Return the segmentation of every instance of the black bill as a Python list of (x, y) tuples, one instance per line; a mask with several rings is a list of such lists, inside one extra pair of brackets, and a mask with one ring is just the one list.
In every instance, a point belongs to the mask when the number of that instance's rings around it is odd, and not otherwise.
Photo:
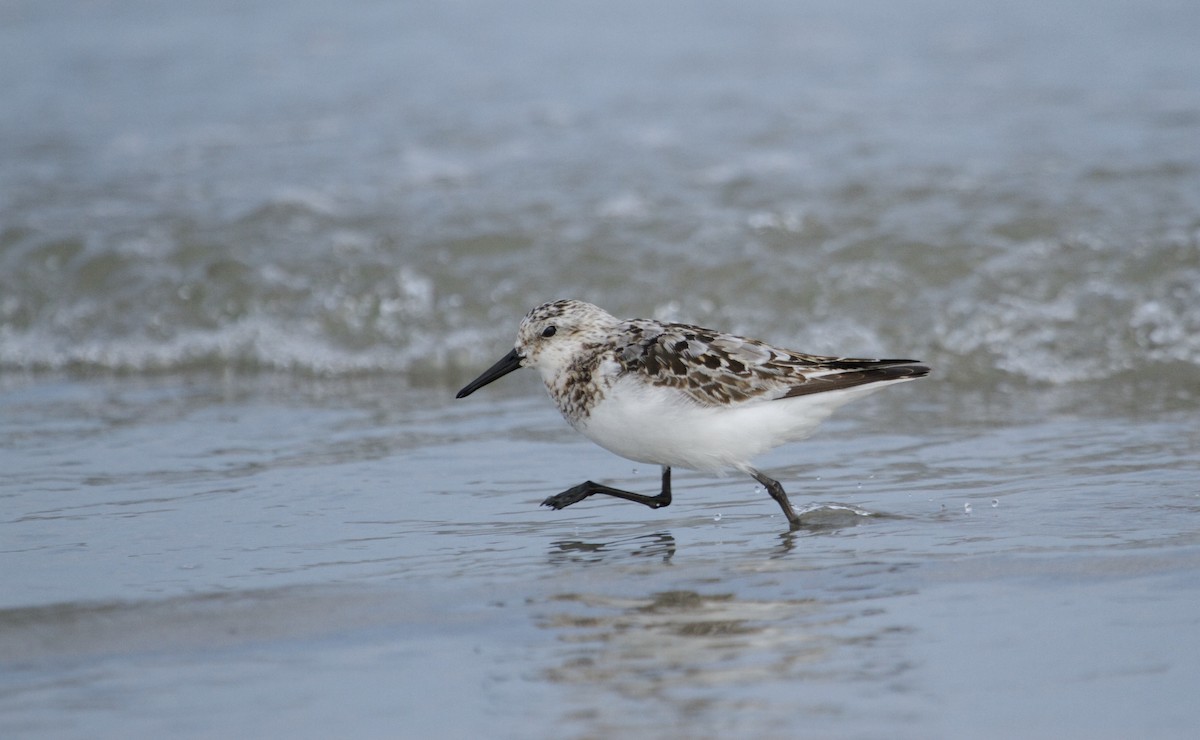
[(478, 377), (464, 387), (456, 394), (456, 398), (464, 398), (480, 388), (521, 367), (522, 358), (515, 348), (502, 358)]

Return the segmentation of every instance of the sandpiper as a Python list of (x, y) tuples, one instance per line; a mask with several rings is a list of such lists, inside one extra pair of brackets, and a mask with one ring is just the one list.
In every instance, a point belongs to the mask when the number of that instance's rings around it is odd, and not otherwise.
[(711, 473), (735, 468), (760, 482), (781, 508), (794, 531), (801, 523), (781, 484), (750, 465), (755, 457), (780, 445), (805, 438), (839, 406), (889, 385), (926, 376), (931, 368), (909, 359), (863, 359), (810, 355), (776, 347), (761, 341), (685, 324), (645, 319), (618, 319), (595, 305), (577, 300), (558, 300), (535, 307), (521, 321), (514, 349), (458, 392), (459, 399), (521, 367), (537, 368), (553, 401), (569, 424), (600, 446), (626, 458), (662, 466), (662, 489), (655, 497), (587, 481), (546, 499), (542, 504), (558, 510), (596, 494), (605, 494), (659, 509), (672, 503), (670, 475), (673, 466)]

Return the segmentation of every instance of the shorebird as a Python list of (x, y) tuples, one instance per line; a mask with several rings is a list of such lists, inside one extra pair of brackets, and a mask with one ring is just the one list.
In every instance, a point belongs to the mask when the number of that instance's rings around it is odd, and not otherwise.
[(569, 424), (598, 445), (624, 458), (662, 466), (662, 492), (653, 496), (618, 489), (589, 480), (544, 500), (543, 505), (559, 510), (600, 493), (658, 509), (671, 504), (671, 469), (677, 467), (712, 473), (732, 468), (754, 477), (779, 505), (794, 531), (801, 523), (780, 483), (751, 466), (752, 459), (780, 445), (805, 438), (839, 406), (890, 385), (924, 377), (931, 368), (910, 359), (865, 359), (812, 355), (775, 347), (765, 342), (690, 325), (646, 319), (618, 319), (595, 305), (577, 300), (559, 300), (534, 307), (520, 323), (514, 348), (455, 395), (459, 399), (521, 367), (536, 368), (552, 399)]

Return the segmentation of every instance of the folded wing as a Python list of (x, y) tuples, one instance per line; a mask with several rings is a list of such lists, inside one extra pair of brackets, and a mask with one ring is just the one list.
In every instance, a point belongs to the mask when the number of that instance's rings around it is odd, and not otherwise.
[(691, 325), (638, 321), (633, 334), (640, 338), (625, 347), (617, 358), (624, 371), (641, 374), (657, 385), (677, 388), (702, 405), (726, 405), (755, 399), (773, 400), (841, 390), (863, 385), (914, 379), (927, 375), (931, 369), (915, 360), (847, 358), (811, 355), (778, 348), (757, 340), (714, 331)]

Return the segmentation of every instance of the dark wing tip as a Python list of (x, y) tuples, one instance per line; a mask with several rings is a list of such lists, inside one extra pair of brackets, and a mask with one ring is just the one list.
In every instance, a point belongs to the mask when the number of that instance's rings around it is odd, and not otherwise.
[(931, 371), (930, 367), (913, 360), (889, 360), (881, 362), (891, 363), (889, 365), (876, 368), (881, 371), (890, 371), (896, 374), (896, 377), (902, 377), (919, 378), (928, 375)]
[(781, 399), (837, 390), (869, 384), (916, 379), (928, 375), (931, 371), (930, 367), (913, 360), (873, 360), (866, 366), (861, 362), (852, 369), (839, 373), (811, 379), (790, 389)]

